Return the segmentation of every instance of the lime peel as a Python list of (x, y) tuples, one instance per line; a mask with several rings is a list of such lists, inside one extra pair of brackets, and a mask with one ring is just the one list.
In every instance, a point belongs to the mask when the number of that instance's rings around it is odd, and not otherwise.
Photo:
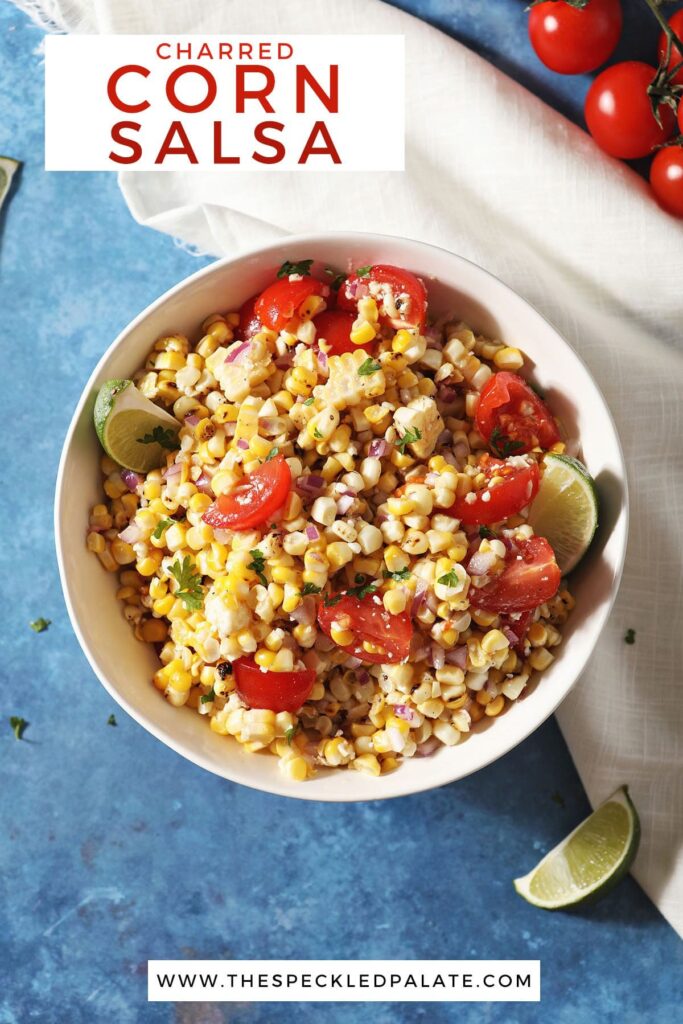
[(513, 881), (516, 892), (535, 907), (551, 910), (570, 908), (597, 901), (626, 875), (636, 855), (640, 839), (640, 825), (637, 812), (628, 794), (627, 786), (619, 789), (542, 859), (530, 873)]
[[(177, 438), (181, 425), (179, 421), (142, 394), (130, 379), (114, 379), (106, 382), (101, 386), (96, 399), (93, 414), (97, 435), (106, 453), (121, 466), (139, 473), (145, 473), (163, 464), (168, 450), (177, 447)], [(163, 441), (150, 440), (151, 436), (159, 436)]]
[(9, 157), (4, 156), (0, 156), (0, 210), (9, 192), (14, 175), (21, 165), (21, 162)]
[(547, 453), (543, 461), (543, 474), (538, 492), (530, 508), (528, 520), (537, 535), (545, 537), (551, 545), (562, 573), (567, 575), (578, 563), (592, 542), (598, 523), (599, 502), (595, 484), (587, 469), (579, 460), (567, 455)]

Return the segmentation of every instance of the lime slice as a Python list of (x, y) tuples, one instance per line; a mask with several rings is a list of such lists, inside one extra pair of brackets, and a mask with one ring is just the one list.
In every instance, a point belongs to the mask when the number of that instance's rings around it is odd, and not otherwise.
[(585, 902), (593, 902), (607, 892), (628, 872), (637, 852), (640, 836), (640, 826), (637, 813), (624, 785), (597, 809), (564, 840), (546, 855), (529, 874), (514, 881), (516, 892), (535, 906), (551, 910), (572, 907)]
[(8, 157), (0, 156), (0, 209), (10, 189), (12, 179), (15, 173), (20, 166), (20, 162)]
[(538, 493), (531, 506), (528, 519), (536, 534), (546, 538), (553, 549), (559, 566), (563, 574), (570, 572), (582, 558), (591, 543), (598, 524), (598, 497), (594, 481), (583, 464), (573, 457), (549, 453), (544, 456), (544, 470)]
[(122, 466), (137, 472), (144, 473), (161, 465), (167, 452), (178, 448), (178, 434), (181, 425), (177, 420), (143, 395), (129, 379), (109, 380), (101, 386), (94, 406), (94, 421), (97, 435), (105, 451), (111, 458)]

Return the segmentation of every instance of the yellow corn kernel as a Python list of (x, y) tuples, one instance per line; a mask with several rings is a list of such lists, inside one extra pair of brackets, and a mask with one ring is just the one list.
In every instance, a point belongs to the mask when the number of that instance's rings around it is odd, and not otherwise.
[(353, 344), (358, 345), (364, 345), (373, 341), (376, 336), (376, 328), (366, 320), (360, 318), (354, 324), (350, 334), (350, 339)]
[(356, 757), (351, 763), (351, 767), (358, 771), (374, 776), (379, 776), (381, 771), (379, 760), (373, 753), (363, 753)]
[(528, 658), (529, 663), (534, 670), (539, 671), (545, 670), (554, 660), (554, 656), (545, 647), (540, 647), (533, 649)]
[(504, 695), (500, 694), (486, 705), (484, 711), (486, 716), (491, 717), (495, 717), (503, 710), (505, 702)]
[(404, 353), (411, 347), (415, 340), (415, 338), (407, 329), (399, 329), (392, 340), (392, 351), (400, 353)]
[(492, 629), (487, 632), (481, 642), (481, 648), (487, 655), (491, 655), (501, 651), (506, 650), (509, 646), (509, 641), (502, 631), (498, 629)]
[(285, 776), (293, 781), (305, 781), (308, 774), (308, 766), (304, 756), (297, 756), (281, 759), (280, 766), (281, 770)]
[(284, 586), (284, 594), (282, 604), (282, 611), (288, 614), (292, 612), (298, 607), (302, 600), (300, 591), (299, 582), (291, 583), (287, 582)]
[(498, 350), (493, 357), (493, 361), (496, 367), (501, 370), (515, 371), (520, 369), (524, 363), (524, 356), (518, 348), (506, 346)]
[(175, 599), (173, 595), (168, 594), (163, 597), (158, 598), (152, 602), (152, 609), (155, 616), (160, 617), (164, 617), (168, 616), (173, 606)]
[(167, 637), (167, 624), (159, 618), (151, 618), (146, 620), (141, 624), (140, 631), (143, 641), (151, 643), (164, 643)]
[(384, 552), (384, 561), (389, 572), (399, 572), (408, 567), (410, 560), (409, 556), (404, 552), (395, 543), (387, 547)]
[(548, 632), (545, 626), (540, 622), (535, 622), (530, 627), (527, 634), (529, 642), (532, 647), (544, 647), (548, 638)]
[(254, 658), (256, 664), (265, 669), (270, 669), (275, 659), (275, 653), (269, 650), (260, 649), (255, 653)]
[(268, 455), (273, 447), (272, 442), (255, 434), (250, 440), (249, 449), (251, 453), (260, 459), (265, 459)]
[(338, 541), (328, 545), (326, 551), (326, 557), (333, 572), (347, 564), (353, 559), (353, 551), (348, 543), (343, 541)]
[(132, 587), (128, 586), (126, 587), (121, 587), (116, 591), (116, 599), (134, 604), (139, 601), (138, 592)]
[(364, 410), (365, 416), (370, 424), (377, 425), (388, 419), (391, 415), (390, 410), (378, 404), (374, 404), (369, 406)]
[(273, 567), (271, 571), (272, 578), (276, 583), (283, 584), (293, 584), (297, 582), (298, 575), (295, 569), (289, 566), (278, 565)]
[(402, 613), (405, 609), (407, 602), (406, 594), (401, 589), (393, 589), (386, 592), (383, 597), (383, 603), (385, 608), (389, 613), (394, 615)]
[(172, 552), (178, 550), (185, 546), (186, 541), (187, 527), (183, 524), (175, 521), (165, 532), (165, 546)]
[(384, 729), (382, 729), (375, 732), (372, 736), (372, 740), (373, 748), (376, 753), (387, 753), (392, 752), (393, 748), (389, 739), (388, 735)]
[(189, 506), (190, 511), (202, 514), (209, 508), (212, 503), (209, 495), (197, 491), (190, 499)]
[(160, 565), (162, 556), (161, 552), (154, 551), (136, 563), (137, 572), (142, 576), (147, 577), (154, 575), (157, 571)]
[(115, 539), (111, 545), (111, 552), (116, 561), (120, 565), (130, 564), (135, 561), (136, 556), (133, 547), (129, 544), (119, 539)]
[(214, 422), (220, 425), (228, 423), (233, 423), (237, 421), (238, 413), (238, 407), (232, 404), (226, 403), (221, 403), (213, 413)]
[(99, 555), (106, 550), (106, 542), (104, 537), (99, 533), (95, 532), (91, 532), (87, 534), (86, 543), (88, 550)]
[(387, 504), (388, 510), (391, 515), (400, 516), (409, 515), (414, 509), (414, 503), (410, 497), (395, 497), (393, 496), (388, 499)]
[(339, 646), (348, 646), (353, 643), (354, 636), (353, 632), (340, 626), (336, 622), (332, 622), (330, 629), (330, 635), (332, 640)]

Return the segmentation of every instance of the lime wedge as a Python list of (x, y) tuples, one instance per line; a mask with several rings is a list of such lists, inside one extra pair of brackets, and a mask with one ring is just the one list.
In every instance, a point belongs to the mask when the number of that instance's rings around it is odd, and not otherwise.
[(543, 459), (543, 474), (538, 493), (531, 506), (529, 513), (529, 522), (537, 535), (545, 537), (553, 548), (558, 564), (563, 574), (570, 572), (582, 558), (591, 543), (598, 524), (598, 497), (594, 481), (583, 464), (573, 457), (549, 453)]
[(15, 173), (20, 166), (20, 162), (8, 157), (0, 156), (0, 209), (10, 189), (12, 179)]
[(564, 840), (546, 855), (529, 874), (514, 881), (516, 892), (534, 906), (550, 910), (566, 908), (597, 900), (616, 884), (628, 871), (636, 855), (640, 837), (640, 826), (637, 813), (624, 786), (599, 807)]
[(100, 387), (94, 407), (94, 422), (97, 435), (106, 453), (121, 466), (143, 474), (161, 465), (167, 452), (178, 448), (178, 434), (181, 425), (176, 419), (143, 395), (129, 379), (109, 380)]

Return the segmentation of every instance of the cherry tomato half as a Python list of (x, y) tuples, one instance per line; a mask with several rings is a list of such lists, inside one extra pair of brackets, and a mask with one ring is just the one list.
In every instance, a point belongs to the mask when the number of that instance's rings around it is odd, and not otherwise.
[(563, 75), (580, 75), (600, 67), (612, 54), (619, 40), (622, 24), (621, 3), (617, 0), (589, 0), (585, 7), (576, 7), (561, 0), (548, 0), (531, 8), (529, 15), (529, 38), (537, 56), (542, 60), (546, 67)]
[(253, 335), (259, 332), (263, 327), (256, 313), (255, 308), (259, 296), (255, 295), (245, 302), (240, 309), (239, 314), (239, 324), (235, 334), (235, 340), (245, 341), (250, 339)]
[(633, 159), (647, 156), (654, 148), (667, 140), (673, 132), (675, 121), (674, 113), (668, 105), (660, 104), (658, 108), (663, 127), (658, 125), (654, 117), (647, 90), (656, 75), (656, 69), (647, 63), (635, 61), (625, 61), (609, 67), (595, 79), (586, 97), (584, 112), (588, 129), (598, 146), (612, 156), (624, 159)]
[(547, 449), (560, 440), (559, 432), (552, 415), (543, 401), (519, 375), (506, 371), (501, 371), (492, 375), (482, 389), (475, 416), (475, 425), (480, 434), (487, 442), (493, 454), (502, 457), (522, 454), (537, 446)]
[(509, 549), (504, 570), (501, 575), (492, 578), (490, 582), (481, 588), (469, 587), (468, 596), (471, 606), (494, 612), (519, 612), (533, 609), (554, 596), (559, 588), (561, 574), (552, 549), (548, 541), (541, 537), (534, 537), (517, 543)]
[(265, 522), (285, 504), (291, 489), (292, 478), (290, 469), (282, 455), (278, 455), (264, 463), (247, 476), (230, 493), (219, 496), (201, 518), (213, 527), (238, 531), (248, 530)]
[(309, 275), (292, 280), (288, 276), (278, 279), (262, 292), (257, 299), (255, 305), (256, 315), (264, 326), (279, 332), (296, 314), (302, 303), (311, 295), (322, 295), (329, 292), (329, 286)]
[[(423, 282), (409, 271), (390, 265), (373, 265), (366, 274), (360, 276), (356, 273), (349, 276), (339, 289), (337, 303), (339, 308), (356, 311), (359, 300), (370, 295), (370, 284), (373, 282), (384, 287), (377, 296), (373, 296), (378, 304), (381, 321), (396, 328), (405, 327), (417, 327), (422, 329), (425, 322), (427, 307), (427, 293)], [(398, 317), (394, 315), (394, 310), (385, 308), (382, 292), (391, 293)]]
[(665, 147), (656, 154), (650, 169), (650, 182), (654, 193), (660, 205), (668, 212), (676, 217), (683, 218), (683, 147), (674, 145)]
[[(679, 39), (683, 38), (683, 10), (679, 10), (668, 19), (668, 23)], [(676, 47), (672, 45), (668, 67), (669, 71), (683, 61), (683, 56)], [(662, 63), (666, 55), (667, 47), (666, 34), (662, 31), (659, 38), (658, 51), (659, 62)], [(673, 83), (683, 85), (683, 67), (674, 77)], [(681, 108), (679, 105), (679, 122), (681, 114)]]
[[(517, 459), (502, 461), (485, 455), (482, 459), (479, 468), (486, 478), (486, 483), (479, 491), (473, 492), (474, 498), (468, 502), (467, 496), (458, 497), (447, 513), (460, 520), (464, 525), (481, 525), (499, 522), (517, 513), (535, 497), (539, 487), (540, 476), (538, 465), (533, 461), (518, 465), (522, 460)], [(502, 481), (489, 488), (487, 483), (494, 477), (502, 477)]]
[(288, 672), (279, 672), (263, 671), (251, 658), (241, 658), (232, 664), (236, 690), (240, 697), (250, 708), (269, 709), (275, 712), (297, 712), (305, 702), (310, 694), (316, 679), (315, 670), (299, 670)]
[(355, 314), (341, 310), (323, 311), (314, 320), (317, 338), (324, 338), (330, 346), (330, 354), (339, 355), (346, 352), (351, 352), (362, 346), (355, 345), (350, 339), (350, 333), (356, 318)]
[(525, 645), (525, 639), (534, 617), (534, 608), (529, 610), (515, 613), (499, 613), (500, 627), (506, 634), (510, 642), (511, 647), (519, 652), (523, 652)]
[[(344, 594), (337, 602), (330, 606), (321, 601), (318, 612), (318, 622), (322, 630), (330, 637), (333, 624), (339, 629), (350, 630), (354, 636), (352, 643), (340, 648), (365, 662), (378, 663), (398, 663), (406, 660), (409, 654), (413, 631), (411, 619), (406, 611), (395, 616), (386, 611), (381, 599), (376, 593), (359, 599), (356, 595)], [(363, 646), (365, 641), (377, 649), (369, 651)]]

